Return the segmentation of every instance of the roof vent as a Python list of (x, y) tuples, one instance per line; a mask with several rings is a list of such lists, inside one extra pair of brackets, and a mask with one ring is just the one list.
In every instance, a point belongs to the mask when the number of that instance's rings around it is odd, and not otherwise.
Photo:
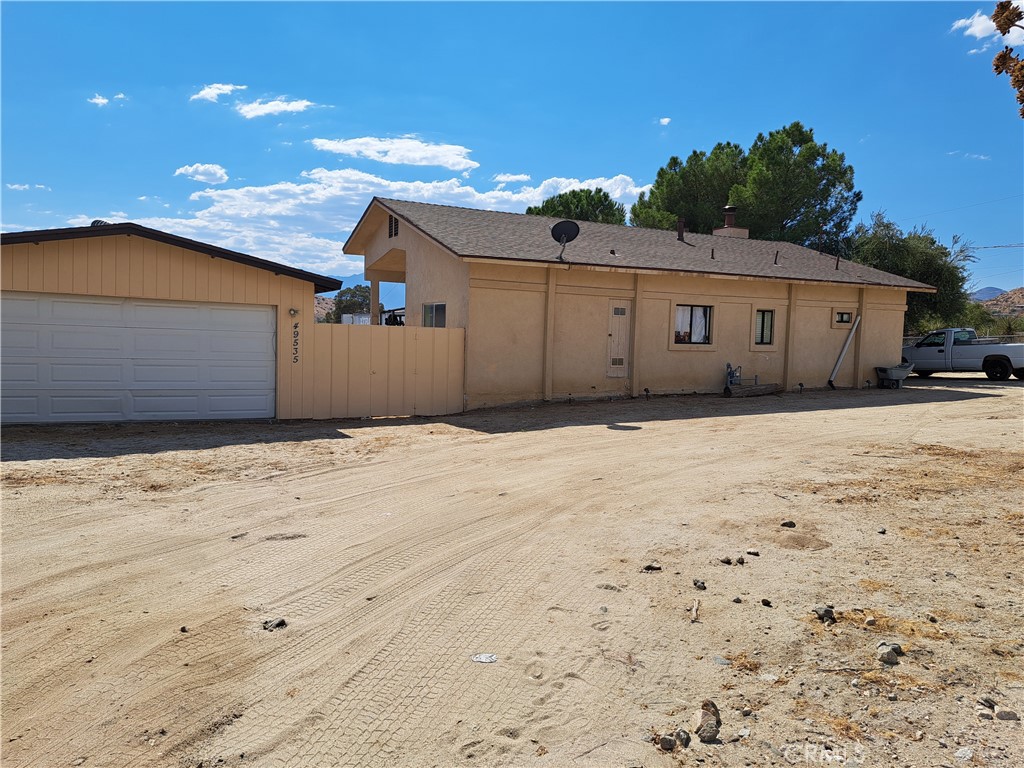
[(90, 226), (96, 227), (97, 226), (102, 226), (109, 225), (112, 223), (101, 219), (97, 219), (92, 221)]
[(723, 208), (725, 221), (724, 226), (713, 230), (713, 235), (743, 238), (749, 238), (749, 230), (745, 228), (736, 227), (735, 222), (736, 206), (728, 205)]

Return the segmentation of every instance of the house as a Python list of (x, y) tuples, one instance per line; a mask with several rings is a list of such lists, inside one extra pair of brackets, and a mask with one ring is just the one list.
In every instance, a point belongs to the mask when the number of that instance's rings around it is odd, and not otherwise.
[(899, 363), (907, 291), (934, 292), (932, 287), (790, 243), (752, 240), (734, 224), (734, 211), (727, 208), (725, 224), (712, 235), (676, 232), (583, 222), (575, 239), (557, 243), (552, 235), (555, 218), (373, 198), (345, 245), (344, 252), (365, 257), (365, 276), (371, 283), (371, 307), (377, 312), (380, 282), (406, 283), (407, 326), (465, 328), (464, 391), (466, 408), (558, 398), (723, 391), (727, 364), (742, 367), (743, 375), (789, 388), (824, 386), (853, 329), (849, 351), (833, 383), (854, 388), (874, 377), (874, 367)]
[(341, 281), (130, 223), (95, 222), (93, 226), (2, 234), (0, 269), (2, 332), (2, 422), (14, 423), (253, 418), (308, 418), (315, 415), (317, 376), (311, 342), (314, 335), (313, 294), (340, 289)]

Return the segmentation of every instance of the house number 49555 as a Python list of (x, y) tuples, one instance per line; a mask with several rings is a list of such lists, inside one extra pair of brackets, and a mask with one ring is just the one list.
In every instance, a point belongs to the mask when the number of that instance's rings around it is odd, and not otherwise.
[(299, 323), (295, 322), (293, 325), (292, 334), (292, 363), (299, 363)]

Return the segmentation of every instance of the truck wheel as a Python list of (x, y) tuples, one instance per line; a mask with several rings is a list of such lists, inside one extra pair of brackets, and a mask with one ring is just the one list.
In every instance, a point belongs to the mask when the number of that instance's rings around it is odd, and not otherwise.
[(983, 369), (988, 379), (995, 381), (1004, 381), (1010, 378), (1012, 371), (1011, 365), (1008, 361), (1001, 359), (986, 360), (983, 365)]

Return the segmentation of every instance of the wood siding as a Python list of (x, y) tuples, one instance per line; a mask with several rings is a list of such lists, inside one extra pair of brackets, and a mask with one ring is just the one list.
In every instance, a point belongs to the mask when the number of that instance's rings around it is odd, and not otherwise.
[(464, 330), (459, 328), (431, 328), (319, 324), (313, 329), (315, 369), (311, 378), (315, 383), (313, 418), (319, 419), (375, 416), (440, 415), (462, 412), (463, 405)]

